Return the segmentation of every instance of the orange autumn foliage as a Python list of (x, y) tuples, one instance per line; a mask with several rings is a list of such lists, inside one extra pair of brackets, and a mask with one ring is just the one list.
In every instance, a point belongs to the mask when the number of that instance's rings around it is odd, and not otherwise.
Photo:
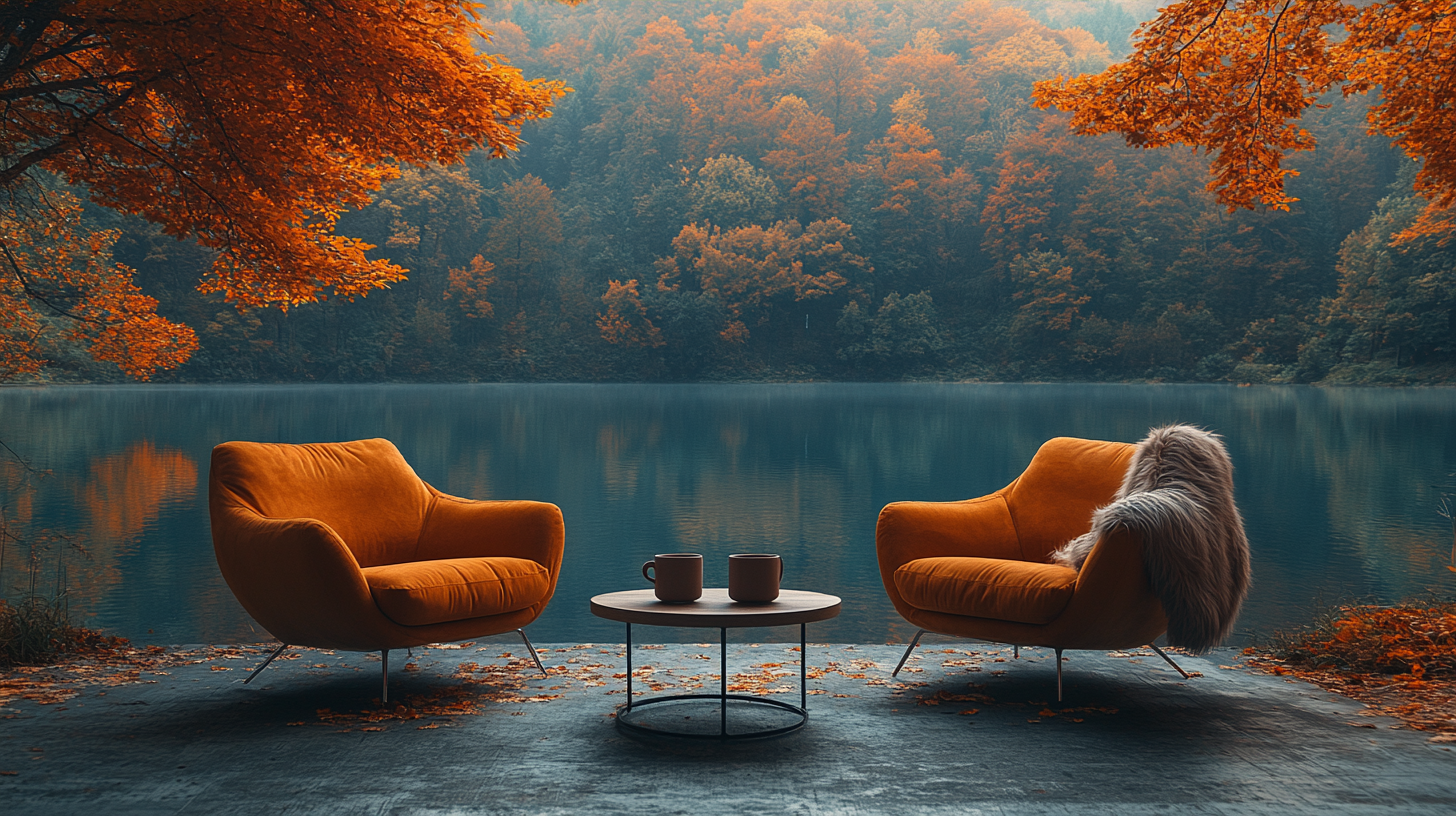
[(1409, 675), (1414, 678), (1456, 677), (1456, 605), (1446, 604), (1402, 604), (1389, 607), (1366, 605), (1340, 607), (1331, 621), (1276, 648), (1278, 656), (1295, 664), (1313, 667), (1334, 667), (1356, 672), (1399, 675)]
[(981, 121), (987, 102), (970, 69), (954, 55), (940, 50), (941, 36), (932, 28), (920, 32), (897, 53), (885, 61), (883, 74), (880, 78), (882, 89), (892, 98), (899, 98), (912, 89), (922, 96), (927, 117), (920, 124), (931, 130), (938, 140), (952, 138), (958, 129)]
[(685, 225), (673, 241), (674, 255), (656, 260), (659, 291), (700, 291), (714, 295), (728, 308), (730, 320), (721, 335), (726, 342), (739, 343), (749, 338), (748, 318), (755, 326), (767, 322), (774, 306), (815, 300), (843, 292), (860, 296), (870, 284), (873, 269), (866, 259), (852, 251), (858, 245), (850, 226), (835, 217), (800, 226), (796, 221), (778, 222), (767, 228), (755, 225), (725, 230), (707, 223)]
[(1456, 733), (1456, 633), (1456, 604), (1449, 603), (1408, 603), (1387, 607), (1365, 605), (1340, 607), (1328, 621), (1305, 632), (1276, 634), (1271, 644), (1245, 650), (1249, 666), (1279, 675), (1291, 675), (1371, 705), (1370, 713), (1398, 717), (1411, 729)]
[[(476, 53), (471, 39), (489, 37), (472, 4), (418, 0), (380, 4), (363, 0), (336, 0), (323, 6), (291, 0), (198, 5), (184, 0), (143, 0), (121, 4), (91, 0), (28, 0), (8, 4), (0, 22), (0, 95), (7, 109), (0, 133), (0, 188), (11, 192), (9, 210), (18, 208), (15, 194), (44, 169), (88, 190), (94, 202), (159, 223), (172, 236), (191, 239), (218, 252), (200, 287), (244, 306), (290, 306), (336, 297), (351, 299), (404, 278), (406, 270), (387, 259), (368, 258), (369, 244), (334, 232), (341, 213), (364, 205), (399, 164), (456, 163), (477, 147), (501, 157), (518, 148), (522, 123), (548, 116), (553, 101), (567, 90), (560, 83), (528, 79), (501, 59)], [(117, 295), (109, 300), (127, 314), (144, 315), (146, 302)], [(22, 279), (42, 272), (11, 264), (5, 274)], [(119, 339), (104, 345), (103, 355), (127, 353)], [(18, 337), (31, 329), (24, 314), (13, 320)], [(131, 371), (150, 371), (157, 361), (137, 358)], [(5, 247), (15, 250), (15, 235), (5, 235)]]
[(1214, 154), (1209, 187), (1230, 210), (1260, 205), (1286, 210), (1295, 199), (1285, 192), (1285, 179), (1297, 173), (1283, 163), (1292, 152), (1315, 149), (1315, 139), (1299, 122), (1324, 93), (1339, 87), (1346, 96), (1379, 88), (1380, 100), (1367, 114), (1371, 131), (1391, 137), (1409, 156), (1423, 162), (1415, 187), (1431, 201), (1424, 224), (1428, 227), (1456, 202), (1456, 104), (1456, 4), (1448, 0), (1386, 0), (1357, 4), (1326, 0), (1184, 0), (1163, 7), (1157, 18), (1139, 28), (1130, 58), (1098, 74), (1038, 83), (1034, 94), (1037, 104), (1073, 112), (1072, 126), (1079, 134), (1121, 133), (1130, 144), (1150, 148), (1177, 144), (1202, 147)]
[(487, 235), (485, 250), (510, 277), (526, 276), (533, 272), (550, 256), (554, 247), (563, 241), (562, 226), (551, 189), (535, 176), (528, 174), (522, 178), (504, 185), (495, 193), (500, 212)]
[(449, 273), (449, 282), (443, 297), (448, 300), (454, 300), (468, 318), (477, 319), (487, 319), (494, 317), (494, 306), (487, 298), (488, 287), (496, 283), (498, 279), (489, 273), (496, 267), (493, 263), (485, 260), (481, 255), (475, 255), (467, 268), (450, 268)]
[(849, 130), (855, 121), (874, 110), (873, 90), (875, 78), (869, 66), (869, 54), (864, 45), (838, 36), (830, 38), (810, 53), (805, 60), (788, 71), (785, 79), (788, 84), (803, 91), (806, 98), (829, 117), (839, 131)]
[(834, 213), (841, 208), (842, 198), (849, 185), (849, 172), (845, 165), (848, 133), (836, 133), (833, 122), (827, 117), (813, 111), (798, 97), (790, 95), (781, 98), (775, 107), (789, 121), (775, 140), (775, 149), (762, 156), (763, 163), (771, 168), (791, 201), (798, 205), (803, 213)]
[(715, 59), (703, 61), (692, 81), (691, 93), (692, 117), (683, 132), (684, 147), (691, 155), (709, 157), (724, 153), (746, 155), (760, 152), (765, 136), (773, 130), (776, 116), (765, 100), (766, 79), (760, 61), (742, 53), (730, 44), (722, 47), (722, 53)]
[(994, 0), (966, 0), (946, 17), (944, 41), (947, 48), (967, 54), (969, 58), (978, 59), (986, 55), (999, 44), (1015, 36), (1028, 33), (1042, 35), (1051, 33), (1049, 29), (1039, 23), (1025, 10), (1000, 4)]
[(970, 216), (981, 187), (963, 166), (945, 173), (945, 161), (930, 130), (922, 126), (927, 116), (927, 106), (922, 95), (912, 88), (891, 105), (896, 119), (889, 127), (885, 138), (866, 145), (867, 159), (863, 171), (883, 184), (885, 198), (873, 211), (881, 215), (882, 228), (895, 238), (889, 240), (904, 244), (931, 243), (929, 232), (936, 229), (947, 229)]
[(607, 312), (598, 314), (597, 325), (604, 340), (615, 345), (650, 348), (666, 345), (660, 331), (648, 317), (646, 309), (641, 300), (637, 279), (631, 279), (624, 284), (616, 280), (610, 281), (608, 291), (600, 298), (607, 308)]
[(1054, 253), (1034, 252), (1024, 256), (1018, 256), (1012, 267), (1013, 279), (1021, 289), (1013, 294), (1013, 299), (1019, 303), (1018, 312), (1012, 324), (1014, 334), (1019, 329), (1028, 328), (1043, 332), (1067, 332), (1072, 328), (1081, 308), (1091, 300), (1090, 296), (1081, 293), (1075, 284), (1072, 267), (1060, 263), (1060, 257)]
[[(46, 362), (36, 344), (48, 334), (88, 346), (94, 359), (116, 363), (128, 375), (145, 381), (157, 369), (171, 369), (184, 362), (199, 345), (194, 330), (155, 314), (156, 300), (143, 294), (132, 282), (133, 270), (112, 260), (111, 249), (121, 233), (115, 229), (85, 233), (80, 224), (81, 203), (65, 192), (25, 191), (34, 195), (33, 206), (0, 206), (0, 378), (37, 372)], [(12, 203), (19, 197), (13, 192), (8, 201)]]
[(1057, 206), (1053, 187), (1058, 172), (1054, 165), (1040, 162), (1033, 158), (1017, 160), (1008, 156), (999, 174), (998, 185), (988, 194), (982, 216), (985, 233), (982, 246), (988, 254), (1000, 261), (1006, 261), (1023, 253), (1038, 249), (1048, 239), (1045, 233), (1052, 212)]

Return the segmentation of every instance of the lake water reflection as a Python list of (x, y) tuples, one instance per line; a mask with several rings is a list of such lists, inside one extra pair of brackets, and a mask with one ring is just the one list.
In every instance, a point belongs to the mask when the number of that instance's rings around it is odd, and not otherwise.
[[(1238, 636), (1304, 621), (1318, 604), (1353, 598), (1396, 600), (1436, 586), (1450, 595), (1456, 577), (1443, 568), (1451, 548), (1450, 527), (1435, 511), (1442, 492), (1456, 493), (1456, 392), (1444, 389), (1335, 389), (1154, 385), (540, 385), (12, 388), (0, 390), (0, 439), (52, 474), (27, 486), (12, 473), (0, 481), (0, 503), (10, 530), (32, 541), (63, 534), (86, 547), (90, 557), (67, 556), (73, 607), (91, 625), (147, 643), (256, 641), (267, 638), (236, 604), (216, 570), (207, 526), (206, 473), (211, 446), (225, 440), (300, 442), (385, 437), (394, 441), (422, 477), (446, 492), (474, 498), (533, 498), (561, 505), (568, 525), (566, 558), (556, 598), (529, 633), (536, 641), (621, 641), (621, 626), (591, 617), (586, 600), (595, 593), (642, 586), (638, 565), (660, 551), (702, 551), (708, 584), (724, 585), (729, 552), (778, 551), (786, 561), (785, 586), (839, 593), (846, 601), (840, 619), (811, 627), (811, 640), (877, 642), (906, 639), (913, 631), (886, 601), (874, 559), (874, 523), (881, 505), (901, 499), (956, 500), (995, 491), (1019, 473), (1044, 439), (1060, 435), (1135, 441), (1151, 426), (1180, 420), (1225, 434), (1235, 463), (1238, 498), (1254, 550), (1255, 585)], [(13, 542), (7, 545), (2, 579), (9, 590), (18, 585), (24, 552)], [(708, 632), (654, 630), (663, 639), (712, 639)], [(786, 628), (753, 635), (765, 640), (797, 637)]]

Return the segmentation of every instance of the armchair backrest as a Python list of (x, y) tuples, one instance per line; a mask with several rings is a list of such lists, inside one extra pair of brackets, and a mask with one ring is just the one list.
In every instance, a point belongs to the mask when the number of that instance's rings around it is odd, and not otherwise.
[(319, 520), (334, 530), (347, 545), (362, 568), (393, 563), (412, 555), (431, 501), (431, 493), (391, 442), (383, 438), (348, 442), (299, 445), (229, 442), (214, 447), (211, 463), (211, 501), (243, 506), (265, 517), (278, 519), (305, 518)]
[(1045, 442), (1025, 470), (1003, 493), (1017, 531), (1024, 561), (1047, 561), (1051, 552), (1069, 540), (1089, 531), (1094, 510), (1113, 501), (1133, 456), (1134, 446), (1126, 443), (1059, 437)]

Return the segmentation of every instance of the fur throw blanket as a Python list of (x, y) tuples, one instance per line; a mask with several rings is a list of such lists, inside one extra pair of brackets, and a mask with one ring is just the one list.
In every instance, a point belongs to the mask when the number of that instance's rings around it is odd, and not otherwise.
[(1091, 531), (1065, 544), (1051, 556), (1054, 561), (1079, 570), (1098, 540), (1106, 533), (1123, 526), (1139, 533), (1143, 543), (1143, 559), (1148, 578), (1168, 617), (1168, 644), (1201, 652), (1217, 646), (1230, 634), (1250, 584), (1250, 555), (1243, 523), (1234, 501), (1232, 464), (1219, 436), (1188, 425), (1171, 425), (1153, 429), (1137, 446), (1131, 463), (1113, 502), (1095, 511)]

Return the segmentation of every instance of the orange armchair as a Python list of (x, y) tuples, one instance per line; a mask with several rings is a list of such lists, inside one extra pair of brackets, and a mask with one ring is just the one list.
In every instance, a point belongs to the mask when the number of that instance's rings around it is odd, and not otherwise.
[[(1061, 695), (1061, 654), (1064, 649), (1124, 649), (1149, 645), (1167, 629), (1167, 617), (1145, 574), (1140, 535), (1127, 529), (1117, 529), (1098, 542), (1080, 571), (1050, 562), (1050, 555), (1064, 543), (1090, 530), (1094, 510), (1113, 500), (1135, 450), (1131, 444), (1058, 437), (1045, 443), (1016, 481), (988, 496), (957, 502), (898, 502), (887, 505), (879, 515), (875, 545), (883, 584), (899, 615), (920, 628), (894, 671), (899, 672), (925, 631), (1008, 644), (1050, 647), (1057, 653), (1058, 699)], [(1153, 646), (1181, 674), (1181, 669)]]
[(388, 701), (388, 650), (518, 631), (543, 674), (545, 670), (522, 628), (539, 617), (554, 593), (563, 556), (564, 522), (556, 505), (531, 501), (472, 501), (443, 494), (419, 478), (392, 443), (381, 438), (354, 442), (298, 445), (230, 442), (214, 447), (209, 478), (209, 504), (213, 541), (220, 572), (246, 611), (282, 643), (244, 682), (249, 682), (289, 645), (357, 651), (380, 651), (383, 659), (383, 696)]

